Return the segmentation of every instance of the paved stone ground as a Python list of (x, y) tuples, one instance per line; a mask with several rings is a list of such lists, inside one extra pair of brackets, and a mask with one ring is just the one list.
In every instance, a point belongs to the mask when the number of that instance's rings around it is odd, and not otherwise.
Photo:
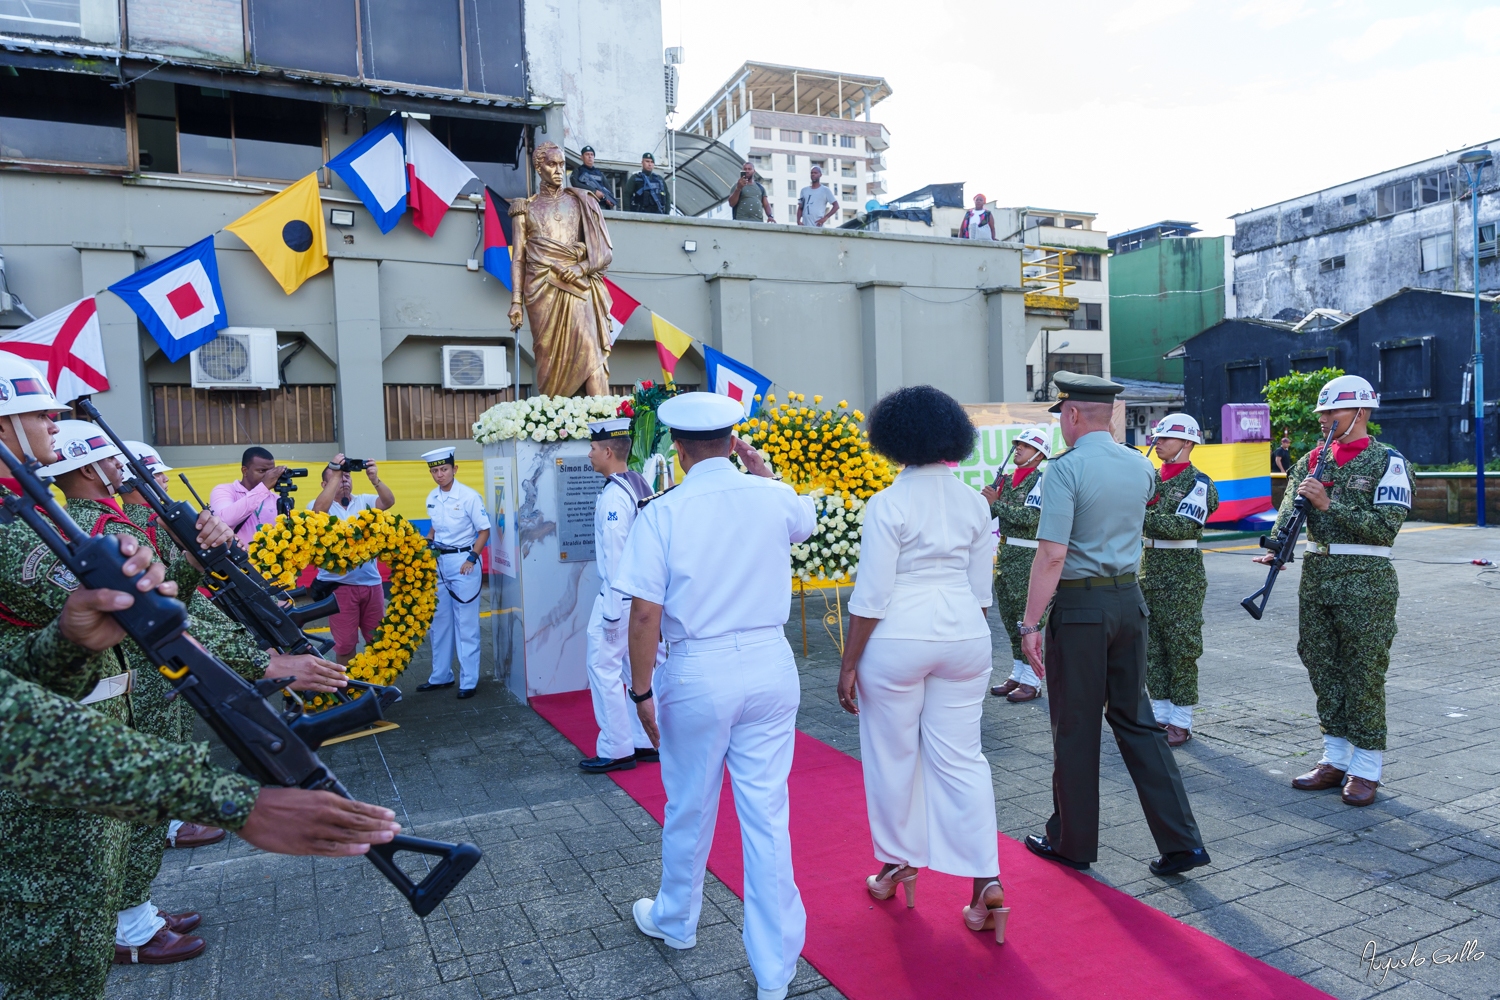
[[(1342, 806), (1336, 793), (1298, 793), (1287, 782), (1315, 761), (1320, 743), (1310, 687), (1295, 653), (1296, 568), (1282, 578), (1264, 621), (1254, 623), (1237, 605), (1264, 578), (1243, 550), (1209, 553), (1208, 625), (1195, 739), (1177, 753), (1214, 863), (1191, 878), (1155, 879), (1144, 866), (1155, 853), (1130, 782), (1107, 731), (1102, 766), (1102, 847), (1093, 876), (1345, 1000), (1370, 996), (1500, 998), (1500, 788), (1500, 673), (1492, 661), (1500, 626), (1500, 572), (1469, 565), (1476, 555), (1500, 561), (1500, 532), (1412, 525), (1397, 546), (1403, 600), (1388, 687), (1391, 747), (1379, 800), (1367, 810)], [(476, 841), (487, 856), (444, 906), (421, 922), (365, 860), (283, 859), (259, 854), (238, 842), (170, 854), (153, 896), (165, 908), (202, 910), (209, 949), (200, 959), (177, 966), (115, 969), (110, 998), (478, 998), (754, 997), (754, 987), (739, 940), (740, 903), (710, 875), (698, 948), (681, 954), (639, 937), (628, 916), (631, 901), (654, 891), (659, 873), (659, 827), (608, 780), (578, 775), (575, 751), (545, 723), (485, 679), (479, 697), (458, 703), (449, 692), (410, 697), (391, 714), (402, 730), (329, 748), (324, 757), (359, 796), (391, 806), (415, 835)], [(1039, 829), (1050, 809), (1050, 748), (1045, 699), (1016, 707), (991, 698), (985, 714), (985, 748), (994, 764), (1001, 830), (1016, 839)], [(818, 621), (822, 600), (812, 596), (800, 728), (857, 755), (857, 728), (832, 699), (838, 654)], [(839, 993), (804, 963), (792, 993), (830, 999)], [(1467, 941), (1477, 941), (1484, 958), (1446, 963)], [(427, 674), (421, 658), (404, 679), (408, 690)], [(1008, 648), (1000, 640), (997, 673), (1008, 672)], [(796, 604), (788, 634), (801, 653)], [(1421, 965), (1381, 971), (1416, 954)]]

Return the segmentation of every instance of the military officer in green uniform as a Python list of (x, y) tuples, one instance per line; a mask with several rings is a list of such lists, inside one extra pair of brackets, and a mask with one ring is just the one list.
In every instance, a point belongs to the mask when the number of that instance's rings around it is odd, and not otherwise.
[[(1028, 835), (1025, 846), (1039, 856), (1082, 870), (1098, 857), (1100, 715), (1109, 723), (1134, 784), (1160, 856), (1149, 863), (1154, 875), (1177, 874), (1209, 863), (1174, 757), (1153, 717), (1145, 687), (1148, 610), (1137, 581), (1146, 504), (1155, 491), (1152, 465), (1140, 452), (1116, 442), (1111, 434), (1113, 401), (1124, 386), (1096, 377), (1060, 372), (1056, 379), (1062, 436), (1071, 450), (1050, 462), (1042, 483), (1041, 514), (1024, 618), (1018, 626), (1027, 660), (1047, 680), (1054, 749), (1053, 812), (1042, 835)], [(1043, 662), (1041, 635), (1044, 614), (1047, 643)]]
[[(1296, 496), (1306, 497), (1311, 506), (1307, 516), (1308, 542), (1299, 591), (1299, 655), (1307, 670), (1316, 698), (1324, 745), (1322, 757), (1311, 771), (1292, 780), (1296, 789), (1314, 791), (1342, 787), (1343, 802), (1362, 807), (1375, 801), (1387, 738), (1385, 683), (1390, 647), (1397, 631), (1398, 579), (1391, 561), (1391, 546), (1410, 511), (1413, 488), (1406, 460), (1394, 449), (1369, 436), (1367, 423), (1380, 398), (1364, 378), (1345, 374), (1330, 381), (1320, 391), (1315, 409), (1324, 435), (1333, 430), (1332, 454), (1321, 482), (1310, 475), (1320, 458), (1316, 448), (1292, 467), (1277, 524), (1278, 532), (1291, 515)], [(1269, 564), (1273, 556), (1265, 555), (1255, 561)]]
[(1191, 464), (1191, 451), (1203, 440), (1197, 420), (1184, 413), (1172, 413), (1157, 423), (1153, 437), (1155, 449), (1163, 464), (1157, 473), (1154, 496), (1146, 504), (1140, 584), (1148, 609), (1147, 686), (1155, 719), (1166, 728), (1168, 746), (1176, 748), (1191, 739), (1192, 712), (1198, 700), (1198, 660), (1202, 654), (1202, 611), (1208, 585), (1199, 546), (1205, 521), (1219, 506), (1217, 490), (1211, 479)]
[(1032, 561), (1037, 548), (1036, 531), (1040, 513), (1042, 462), (1051, 456), (1052, 428), (1035, 426), (1023, 429), (1016, 437), (1014, 447), (1016, 469), (1007, 476), (1003, 467), (994, 484), (983, 489), (982, 494), (991, 505), (991, 514), (998, 520), (1001, 541), (994, 584), (996, 604), (1009, 637), (1013, 655), (1013, 669), (1007, 681), (991, 688), (991, 693), (1016, 703), (1033, 700), (1040, 696), (1040, 680), (1022, 655), (1021, 637), (1016, 631), (1016, 624), (1023, 616)]

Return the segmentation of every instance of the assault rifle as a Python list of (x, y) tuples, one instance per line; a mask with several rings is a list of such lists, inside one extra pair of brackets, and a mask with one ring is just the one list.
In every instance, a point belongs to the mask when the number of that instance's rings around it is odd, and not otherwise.
[[(1306, 498), (1298, 494), (1293, 501), (1293, 511), (1284, 527), (1275, 536), (1261, 536), (1259, 546), (1269, 550), (1274, 554), (1267, 579), (1263, 587), (1243, 600), (1241, 604), (1256, 621), (1261, 620), (1269, 596), (1284, 565), (1295, 560), (1295, 548), (1312, 504)], [(1322, 481), (1338, 425), (1334, 419), (1319, 451), (1317, 464), (1310, 474), (1312, 478)]]
[(185, 501), (174, 501), (144, 464), (106, 423), (90, 399), (79, 399), (76, 407), (102, 429), (120, 451), (127, 475), (122, 486), (140, 494), (179, 547), (203, 566), (203, 583), (212, 598), (229, 616), (249, 630), (263, 648), (273, 648), (291, 655), (317, 652), (301, 627), (306, 621), (329, 615), (338, 609), (336, 596), (299, 608), (284, 608), (261, 574), (250, 564), (247, 553), (232, 541), (211, 549), (205, 549), (197, 542), (199, 512)]
[[(292, 678), (264, 678), (251, 685), (186, 633), (186, 606), (155, 591), (143, 595), (133, 586), (141, 578), (124, 576), (124, 560), (114, 536), (89, 536), (59, 505), (49, 489), (51, 478), (38, 475), (39, 463), (22, 461), (0, 442), (0, 458), (19, 483), (23, 496), (7, 495), (0, 506), (0, 522), (23, 521), (57, 556), (60, 562), (88, 589), (108, 588), (135, 595), (131, 608), (111, 613), (182, 698), (203, 718), (240, 762), (242, 772), (264, 785), (329, 791), (346, 798), (353, 797), (314, 751), (327, 739), (368, 726), (383, 717), (383, 709), (400, 700), (400, 689), (349, 681), (363, 690), (363, 696), (312, 716), (303, 713), (299, 704), (287, 712), (278, 711), (265, 699), (288, 686)], [(406, 897), (417, 916), (428, 915), (478, 862), (483, 852), (472, 843), (453, 844), (400, 835), (387, 844), (371, 844), (367, 857)], [(398, 850), (442, 858), (420, 884), (412, 882), (394, 862)]]
[(1012, 444), (1001, 464), (997, 471), (996, 476), (990, 487), (997, 491), (1001, 488), (1001, 484), (1003, 480), (1005, 469), (1014, 453), (1019, 440), (1018, 438)]

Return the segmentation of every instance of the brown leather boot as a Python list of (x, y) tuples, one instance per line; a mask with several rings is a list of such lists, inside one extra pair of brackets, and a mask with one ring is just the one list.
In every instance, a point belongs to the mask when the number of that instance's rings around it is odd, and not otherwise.
[(163, 911), (158, 908), (156, 913), (165, 921), (167, 929), (179, 934), (185, 934), (196, 928), (202, 922), (200, 913), (190, 911), (181, 913), (173, 914)]
[(1299, 790), (1319, 791), (1337, 787), (1343, 784), (1345, 780), (1346, 772), (1325, 762), (1320, 762), (1310, 771), (1293, 779), (1292, 786)]
[(1167, 742), (1169, 747), (1176, 748), (1182, 746), (1191, 739), (1191, 734), (1190, 730), (1170, 724), (1166, 724)]
[(1011, 692), (1006, 696), (1008, 702), (1015, 703), (1022, 703), (1034, 700), (1040, 696), (1039, 689), (1030, 685), (1024, 684), (1020, 684)]
[(1349, 805), (1359, 807), (1368, 806), (1375, 801), (1378, 782), (1369, 780), (1358, 776), (1348, 775), (1341, 794), (1342, 801)]
[(178, 830), (177, 835), (171, 843), (172, 847), (185, 849), (215, 844), (225, 839), (226, 831), (220, 828), (189, 822), (185, 822)]
[(1003, 684), (992, 686), (990, 690), (992, 695), (1000, 697), (1004, 697), (1008, 695), (1019, 687), (1019, 682), (1013, 679), (1007, 679)]
[(206, 941), (201, 937), (180, 935), (163, 926), (146, 945), (135, 947), (115, 945), (114, 964), (169, 964), (194, 958), (206, 948)]

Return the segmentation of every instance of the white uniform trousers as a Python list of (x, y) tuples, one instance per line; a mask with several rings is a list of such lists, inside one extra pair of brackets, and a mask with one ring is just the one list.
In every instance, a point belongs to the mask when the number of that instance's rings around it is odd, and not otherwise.
[(925, 867), (960, 877), (992, 877), (999, 872), (995, 799), (989, 762), (982, 753), (980, 723), (992, 666), (991, 640), (984, 637), (950, 641), (873, 638), (869, 640), (858, 668), (857, 683), (861, 756), (875, 857), (882, 862)]
[[(632, 681), (628, 645), (628, 620), (624, 617), (614, 626), (619, 632), (613, 640), (605, 636), (602, 597), (596, 596), (586, 632), (588, 679), (596, 721), (600, 729), (595, 752), (597, 756), (612, 760), (631, 755), (636, 748), (647, 748), (652, 745), (641, 723), (637, 709), (625, 692)], [(659, 647), (657, 665), (664, 660), (664, 647)]]
[(459, 688), (466, 691), (477, 686), (480, 666), (480, 591), (482, 575), (478, 565), (469, 575), (462, 575), (459, 570), (466, 558), (462, 553), (438, 555), (438, 599), (430, 635), (432, 655), (432, 668), (428, 683), (442, 684), (454, 681), (452, 662), (456, 647), (459, 663)]
[(793, 874), (789, 828), (788, 777), (792, 761), (800, 686), (791, 650), (779, 626), (672, 645), (667, 662), (656, 671), (655, 688), (661, 743), (661, 774), (667, 797), (663, 830), (662, 880), (650, 917), (668, 936), (694, 944), (701, 908), (705, 867), (712, 841), (725, 765), (730, 774), (743, 845), (744, 883), (744, 946), (760, 989), (777, 990), (791, 982), (805, 938), (806, 914)]

